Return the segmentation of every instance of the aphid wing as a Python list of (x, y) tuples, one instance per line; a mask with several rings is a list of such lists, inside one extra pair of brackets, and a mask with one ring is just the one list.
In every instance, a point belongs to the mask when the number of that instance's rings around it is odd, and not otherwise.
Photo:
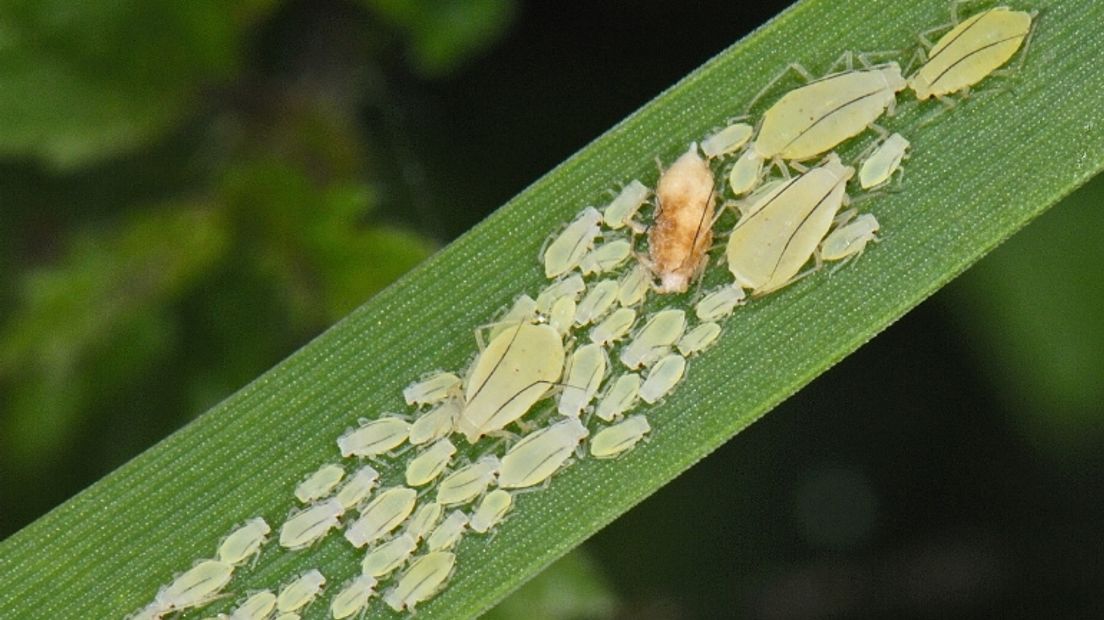
[(791, 239), (783, 248), (776, 268), (770, 279), (756, 292), (760, 294), (775, 290), (788, 284), (810, 258), (818, 245), (827, 233), (837, 212), (840, 208), (845, 190), (845, 185), (842, 180), (821, 200), (814, 203), (815, 208), (804, 217), (802, 223), (793, 231)]

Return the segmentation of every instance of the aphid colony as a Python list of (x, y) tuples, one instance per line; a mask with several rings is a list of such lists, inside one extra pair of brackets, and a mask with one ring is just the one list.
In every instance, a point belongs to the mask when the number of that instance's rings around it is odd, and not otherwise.
[[(466, 535), (491, 535), (514, 508), (516, 492), (545, 485), (560, 471), (587, 454), (596, 459), (614, 459), (633, 449), (652, 432), (645, 409), (665, 399), (687, 374), (692, 359), (718, 341), (726, 318), (749, 300), (779, 290), (831, 261), (842, 264), (859, 256), (880, 230), (874, 215), (847, 209), (850, 185), (866, 190), (884, 187), (899, 170), (911, 144), (905, 137), (880, 130), (874, 123), (894, 110), (899, 92), (910, 88), (920, 100), (964, 93), (1014, 56), (1030, 35), (1034, 15), (997, 6), (956, 24), (921, 57), (921, 66), (906, 79), (896, 62), (854, 69), (847, 54), (847, 69), (816, 79), (799, 69), (810, 82), (776, 98), (755, 125), (737, 121), (694, 143), (659, 176), (654, 192), (638, 180), (629, 181), (604, 208), (587, 207), (547, 241), (539, 256), (549, 283), (534, 297), (522, 293), (495, 319), (475, 332), (479, 350), (465, 372), (434, 372), (409, 384), (401, 393), (411, 412), (364, 420), (335, 440), (340, 456), (357, 464), (326, 463), (300, 481), (293, 495), (304, 506), (290, 513), (279, 528), (278, 546), (294, 553), (309, 548), (337, 529), (349, 545), (362, 551), (361, 574), (345, 583), (330, 600), (330, 616), (341, 619), (363, 613), (375, 595), (394, 611), (410, 611), (442, 590), (457, 567), (456, 547)], [(232, 531), (217, 548), (217, 559), (202, 560), (161, 588), (151, 603), (130, 617), (153, 619), (220, 599), (236, 568), (258, 556), (271, 528), (257, 517)], [(325, 589), (326, 579), (318, 570), (308, 570), (280, 588), (249, 593), (225, 619), (295, 618)], [(733, 280), (710, 290), (694, 292), (690, 308), (645, 309), (649, 294), (686, 293), (709, 267), (715, 225), (727, 211), (739, 220), (717, 236), (724, 239), (723, 261)], [(833, 149), (873, 128), (882, 133), (856, 162), (847, 162)], [(381, 486), (381, 474), (362, 458), (380, 463), (409, 450), (400, 479)], [(713, 171), (727, 169), (726, 183), (718, 188)], [(649, 224), (638, 219), (655, 198)], [(637, 245), (646, 236), (646, 255)]]

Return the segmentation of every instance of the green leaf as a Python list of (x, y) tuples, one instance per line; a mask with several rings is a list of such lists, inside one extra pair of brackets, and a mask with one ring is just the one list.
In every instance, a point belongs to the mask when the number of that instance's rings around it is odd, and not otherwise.
[[(609, 189), (632, 178), (656, 182), (655, 156), (668, 163), (693, 141), (742, 111), (749, 98), (787, 63), (796, 61), (823, 72), (842, 51), (908, 48), (917, 33), (947, 20), (945, 1), (893, 2), (806, 0), (723, 53), (530, 187), (491, 217), (287, 360), (193, 423), (0, 545), (0, 615), (7, 617), (118, 617), (143, 605), (172, 574), (213, 553), (219, 538), (235, 524), (259, 514), (278, 526), (292, 505), (291, 490), (304, 474), (339, 457), (333, 439), (359, 418), (402, 409), (400, 391), (411, 379), (436, 368), (462, 369), (476, 350), (471, 333), (522, 292), (534, 294), (545, 283), (537, 257), (545, 237), (585, 205), (606, 201)], [(1032, 2), (1041, 11), (1028, 63), (1012, 78), (989, 80), (978, 95), (928, 123), (937, 102), (907, 103), (885, 125), (914, 143), (904, 187), (862, 204), (882, 223), (883, 239), (859, 260), (831, 276), (824, 271), (739, 310), (726, 324), (720, 344), (691, 363), (687, 379), (667, 401), (646, 410), (654, 430), (650, 441), (617, 461), (584, 460), (556, 476), (546, 490), (519, 495), (515, 511), (492, 539), (469, 536), (459, 546), (457, 571), (446, 590), (418, 610), (421, 618), (462, 618), (483, 612), (550, 563), (697, 461), (874, 335), (1104, 167), (1104, 66), (1104, 6), (1093, 0)], [(319, 567), (336, 586), (358, 571), (358, 554), (336, 535), (307, 552), (289, 553), (270, 543), (254, 568), (242, 568), (230, 587), (235, 592), (275, 586), (308, 567)], [(409, 454), (383, 467), (385, 480), (396, 481)], [(650, 307), (687, 306), (689, 295), (654, 301)], [(332, 592), (308, 612), (322, 618)], [(204, 613), (226, 610), (232, 603), (221, 600)], [(710, 283), (725, 279), (724, 269), (712, 269)], [(394, 618), (376, 601), (371, 613)], [(861, 141), (842, 151), (847, 158), (861, 149)]]

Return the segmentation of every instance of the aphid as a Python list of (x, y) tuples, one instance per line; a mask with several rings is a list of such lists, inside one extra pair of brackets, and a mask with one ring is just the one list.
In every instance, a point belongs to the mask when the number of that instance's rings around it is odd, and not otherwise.
[(578, 311), (576, 301), (569, 296), (565, 296), (558, 299), (554, 302), (550, 311), (548, 319), (548, 324), (554, 328), (561, 336), (569, 332), (575, 320)]
[(639, 375), (635, 373), (631, 373), (620, 376), (601, 399), (597, 406), (595, 414), (600, 418), (608, 422), (619, 417), (633, 406), (638, 398), (642, 381)]
[(238, 565), (243, 563), (249, 558), (259, 553), (271, 530), (266, 521), (260, 517), (251, 519), (228, 535), (220, 544), (217, 552), (218, 560), (231, 565)]
[(450, 550), (459, 541), (468, 525), (470, 519), (463, 511), (455, 510), (442, 522), (436, 527), (427, 539), (427, 547), (430, 552)]
[(834, 153), (827, 158), (826, 163), (790, 180), (766, 195), (737, 224), (730, 236), (726, 252), (728, 266), (738, 286), (752, 290), (753, 294), (761, 295), (789, 284), (812, 255), (826, 234), (846, 196), (845, 187), (855, 170), (842, 164)]
[(444, 437), (452, 433), (461, 409), (461, 404), (458, 399), (450, 399), (419, 416), (411, 425), (409, 433), (409, 442), (413, 445), (421, 445)]
[(602, 215), (592, 207), (587, 207), (558, 235), (547, 246), (544, 251), (543, 256), (546, 277), (555, 278), (575, 268), (593, 245), (600, 232), (599, 224), (602, 220)]
[(754, 148), (747, 148), (733, 165), (728, 176), (728, 181), (730, 188), (734, 195), (739, 196), (752, 190), (759, 181), (763, 166), (763, 159)]
[(1029, 35), (1033, 15), (1001, 6), (975, 15), (958, 24), (943, 36), (929, 52), (927, 62), (909, 79), (908, 84), (919, 100), (925, 100), (932, 96), (941, 97), (967, 88), (979, 82), (1013, 57)]
[(559, 396), (558, 410), (561, 415), (577, 418), (594, 397), (605, 376), (607, 365), (607, 356), (603, 347), (594, 343), (581, 346), (575, 350), (570, 359), (565, 381)]
[(619, 423), (600, 430), (590, 441), (590, 454), (597, 458), (613, 458), (633, 448), (651, 429), (647, 419), (642, 415), (634, 415)]
[(456, 448), (448, 438), (442, 438), (409, 462), (405, 471), (406, 484), (412, 487), (421, 486), (430, 482), (439, 476), (444, 470), (456, 452)]
[(631, 369), (636, 369), (643, 365), (648, 365), (660, 357), (682, 337), (686, 327), (685, 311), (677, 309), (667, 309), (652, 315), (642, 328), (635, 334), (633, 338), (620, 352), (620, 359), (625, 366)]
[(301, 503), (308, 503), (327, 496), (345, 476), (344, 468), (336, 464), (326, 464), (313, 473), (307, 476), (295, 489), (295, 496)]
[(522, 488), (537, 485), (549, 478), (573, 453), (577, 445), (588, 435), (588, 431), (577, 418), (568, 418), (530, 434), (509, 449), (503, 457), (498, 482), (499, 488)]
[(678, 342), (676, 346), (680, 353), (685, 357), (701, 352), (711, 345), (717, 339), (721, 332), (721, 326), (714, 322), (706, 322), (700, 324), (686, 333)]
[(885, 184), (898, 169), (910, 145), (909, 141), (898, 133), (894, 133), (875, 149), (873, 153), (865, 159), (860, 168), (859, 173), (860, 186), (864, 189), (868, 189)]
[(652, 404), (664, 397), (680, 381), (684, 374), (687, 361), (680, 354), (669, 354), (657, 362), (651, 369), (640, 389), (639, 396), (647, 403)]
[(485, 455), (475, 462), (452, 473), (443, 480), (438, 487), (436, 499), (438, 504), (448, 506), (470, 502), (483, 493), (489, 484), (493, 481), (501, 466), (499, 459), (493, 455)]
[(599, 319), (606, 314), (616, 301), (618, 296), (619, 286), (617, 280), (607, 279), (594, 284), (579, 304), (576, 310), (574, 320), (577, 325), (583, 326)]
[(657, 204), (655, 222), (649, 230), (649, 268), (661, 280), (656, 292), (665, 293), (686, 292), (690, 282), (700, 274), (707, 262), (707, 252), (712, 242), (712, 226), (714, 214), (714, 178), (711, 169), (698, 154), (696, 144), (691, 144), (689, 150), (678, 159), (660, 177), (656, 192)]
[(326, 582), (324, 575), (315, 568), (301, 574), (301, 575), (281, 589), (277, 598), (276, 607), (279, 612), (294, 612), (308, 605), (320, 593)]
[(403, 391), (404, 399), (408, 405), (420, 405), (433, 404), (439, 402), (455, 392), (460, 387), (461, 379), (452, 373), (441, 371), (433, 374), (409, 385)]
[(376, 485), (380, 474), (373, 468), (366, 465), (357, 470), (338, 491), (336, 499), (347, 509), (360, 505), (369, 495)]
[(651, 287), (651, 272), (644, 265), (638, 264), (620, 280), (618, 292), (618, 301), (621, 306), (626, 307), (634, 306), (643, 301)]
[(409, 423), (397, 417), (384, 417), (364, 424), (356, 429), (350, 430), (337, 439), (337, 444), (343, 457), (358, 456), (373, 456), (385, 453), (399, 446), (408, 439), (410, 427)]
[(229, 615), (229, 620), (266, 620), (275, 608), (277, 598), (275, 594), (268, 590), (262, 590), (251, 595)]
[(465, 393), (465, 403), (457, 423), (458, 429), (471, 444), (487, 433), (500, 430), (526, 413), (532, 405), (541, 399), (560, 378), (565, 356), (563, 342), (555, 329), (547, 325), (521, 324), (495, 337), (476, 359), (468, 378)]
[(701, 149), (706, 158), (711, 159), (734, 152), (746, 144), (753, 134), (755, 129), (750, 125), (745, 123), (734, 123), (702, 140)]
[(745, 299), (744, 291), (740, 287), (732, 285), (727, 285), (710, 292), (695, 305), (695, 314), (701, 321), (714, 321), (729, 316), (734, 310), (736, 306), (741, 304)]
[(413, 562), (408, 570), (399, 578), (398, 583), (384, 594), (383, 601), (395, 611), (412, 609), (419, 603), (429, 599), (440, 590), (452, 572), (455, 565), (455, 555), (449, 552), (432, 552), (418, 558)]
[(376, 547), (365, 556), (361, 565), (363, 574), (379, 578), (386, 576), (403, 564), (410, 557), (417, 545), (417, 541), (405, 532), (388, 541)]
[(513, 504), (513, 497), (509, 492), (502, 489), (495, 489), (485, 496), (472, 515), (469, 524), (470, 529), (481, 534), (485, 534), (502, 520)]
[(776, 157), (786, 160), (800, 161), (812, 158), (827, 152), (845, 140), (864, 131), (887, 110), (892, 114), (894, 109), (896, 93), (904, 89), (906, 84), (896, 63), (891, 62), (877, 67), (840, 72), (815, 80), (784, 95), (764, 113), (761, 129), (751, 149), (764, 160)]
[(592, 329), (589, 335), (591, 341), (598, 345), (607, 346), (623, 338), (632, 327), (636, 319), (636, 311), (631, 308), (619, 308), (608, 316)]
[(837, 261), (857, 257), (863, 252), (868, 242), (877, 240), (876, 234), (880, 226), (872, 214), (866, 213), (849, 222), (845, 222), (829, 234), (821, 244), (819, 258), (828, 261)]
[(546, 287), (538, 296), (536, 302), (536, 308), (538, 312), (545, 315), (549, 314), (553, 303), (558, 299), (565, 296), (570, 297), (576, 301), (586, 288), (581, 275), (577, 274), (573, 274), (570, 276), (556, 281)]
[(584, 256), (580, 262), (580, 269), (584, 275), (604, 273), (614, 270), (626, 260), (631, 254), (631, 243), (625, 239), (616, 239), (602, 244)]
[(202, 560), (190, 569), (176, 577), (173, 582), (159, 591), (155, 598), (155, 604), (162, 613), (201, 606), (215, 599), (230, 580), (232, 576), (234, 568), (231, 564), (215, 560)]
[(412, 538), (415, 542), (419, 542), (434, 528), (441, 517), (443, 512), (443, 506), (435, 501), (421, 506), (414, 514), (407, 526), (404, 533)]
[(418, 493), (412, 489), (398, 486), (383, 491), (360, 512), (360, 516), (345, 532), (345, 537), (354, 547), (358, 548), (380, 539), (403, 523), (414, 509)]
[[(489, 332), (489, 337), (492, 339), (500, 333), (520, 322), (530, 322), (537, 314), (537, 302), (527, 295), (522, 293), (515, 301), (509, 310), (501, 317), (495, 321)], [(454, 386), (459, 388), (459, 382)]]
[(639, 181), (635, 179), (624, 187), (614, 200), (603, 210), (603, 218), (605, 226), (615, 230), (631, 224), (633, 217), (650, 195), (651, 191)]
[(352, 579), (334, 598), (330, 608), (332, 617), (337, 620), (349, 617), (362, 611), (367, 605), (370, 599), (375, 594), (376, 578), (363, 574)]
[(335, 498), (331, 498), (323, 502), (312, 505), (302, 510), (293, 513), (285, 522), (281, 528), (279, 544), (284, 547), (292, 550), (296, 550), (308, 547), (323, 537), (333, 528), (340, 524), (340, 517), (345, 513), (345, 508), (340, 501)]

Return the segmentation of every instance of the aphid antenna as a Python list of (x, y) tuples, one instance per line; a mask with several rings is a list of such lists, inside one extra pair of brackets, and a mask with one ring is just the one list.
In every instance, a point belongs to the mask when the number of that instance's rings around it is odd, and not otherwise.
[[(789, 64), (775, 76), (759, 91), (754, 95), (745, 108), (744, 113), (745, 116), (750, 116), (751, 112), (761, 99), (765, 97), (776, 85), (787, 77), (792, 72), (796, 73), (806, 84), (817, 80), (817, 78), (801, 64), (795, 62)], [(756, 133), (758, 133), (758, 127)]]

